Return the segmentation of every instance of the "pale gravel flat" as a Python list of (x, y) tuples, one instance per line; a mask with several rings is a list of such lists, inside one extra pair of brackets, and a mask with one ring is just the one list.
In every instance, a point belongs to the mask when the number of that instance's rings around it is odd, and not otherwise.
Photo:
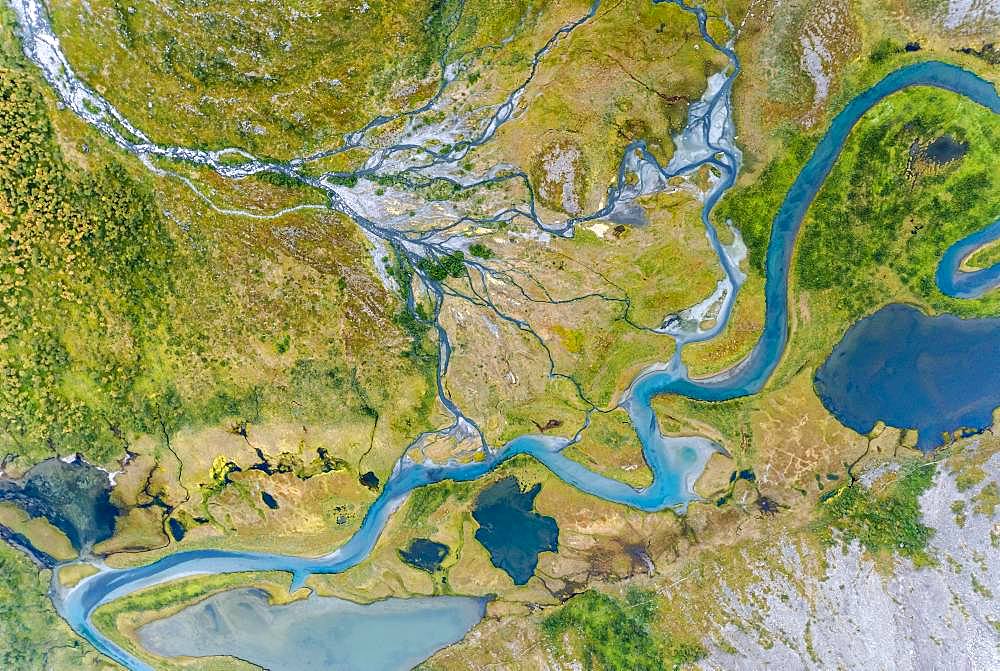
[[(975, 670), (1000, 669), (1000, 608), (994, 596), (1000, 595), (1000, 553), (990, 537), (1000, 531), (1000, 514), (988, 516), (974, 512), (972, 499), (991, 482), (1000, 481), (1000, 453), (984, 464), (985, 480), (961, 493), (953, 474), (941, 468), (931, 488), (920, 498), (924, 523), (935, 530), (930, 549), (938, 565), (919, 569), (907, 559), (897, 559), (891, 575), (882, 575), (856, 542), (845, 549), (833, 548), (826, 552), (826, 571), (809, 570), (820, 565), (810, 550), (786, 540), (779, 546), (781, 570), (760, 566), (754, 572), (760, 580), (739, 593), (723, 585), (720, 596), (733, 621), (721, 624), (714, 638), (705, 641), (711, 655), (700, 665), (706, 669), (938, 669), (942, 668)], [(965, 501), (965, 524), (960, 527), (951, 506), (956, 501)]]

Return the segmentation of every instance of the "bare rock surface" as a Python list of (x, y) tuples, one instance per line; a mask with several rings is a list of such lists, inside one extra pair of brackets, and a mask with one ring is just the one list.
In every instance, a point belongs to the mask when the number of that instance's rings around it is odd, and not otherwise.
[(1000, 507), (982, 506), (984, 488), (994, 487), (1000, 478), (1000, 454), (994, 454), (983, 466), (985, 478), (961, 491), (954, 473), (942, 467), (921, 500), (923, 522), (934, 530), (929, 554), (937, 561), (933, 566), (917, 567), (908, 559), (896, 558), (890, 571), (880, 570), (856, 542), (844, 548), (829, 548), (822, 557), (816, 551), (785, 538), (775, 549), (778, 561), (753, 569), (757, 580), (739, 591), (722, 584), (720, 598), (730, 616), (718, 625), (716, 635), (704, 641), (711, 654), (701, 664), (706, 669), (935, 669), (1000, 669), (1000, 608), (995, 597), (1000, 594)]

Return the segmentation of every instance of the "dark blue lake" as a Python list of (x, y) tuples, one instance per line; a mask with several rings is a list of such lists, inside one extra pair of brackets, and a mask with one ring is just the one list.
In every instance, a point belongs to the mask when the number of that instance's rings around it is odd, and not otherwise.
[(399, 551), (400, 558), (404, 562), (419, 569), (432, 573), (437, 572), (450, 549), (447, 545), (423, 538), (417, 538), (412, 541), (407, 549)]
[(480, 526), (475, 535), (476, 539), (489, 551), (492, 563), (509, 574), (515, 584), (521, 585), (527, 583), (537, 567), (539, 553), (545, 551), (557, 552), (558, 548), (558, 525), (552, 517), (540, 515), (533, 510), (534, 501), (542, 486), (538, 484), (524, 492), (519, 482), (513, 475), (495, 482), (478, 496), (473, 513), (474, 518)]
[(186, 536), (186, 530), (183, 524), (175, 518), (170, 518), (168, 521), (168, 525), (171, 534), (174, 540), (179, 542)]
[(268, 508), (273, 510), (278, 509), (279, 505), (275, 497), (266, 491), (262, 491), (261, 496), (262, 500)]
[(77, 550), (85, 551), (96, 543), (111, 537), (119, 511), (110, 501), (111, 487), (107, 473), (79, 459), (67, 462), (56, 457), (41, 462), (32, 467), (20, 481), (0, 478), (0, 501), (9, 501), (15, 503), (33, 517), (44, 517), (65, 534)]
[(920, 449), (926, 451), (943, 444), (942, 434), (962, 430), (982, 431), (992, 425), (992, 412), (1000, 403), (1000, 319), (962, 319), (949, 315), (930, 317), (911, 306), (893, 303), (851, 327), (816, 374), (815, 387), (824, 404), (843, 424), (863, 434), (870, 432), (879, 419), (892, 427), (918, 430)]

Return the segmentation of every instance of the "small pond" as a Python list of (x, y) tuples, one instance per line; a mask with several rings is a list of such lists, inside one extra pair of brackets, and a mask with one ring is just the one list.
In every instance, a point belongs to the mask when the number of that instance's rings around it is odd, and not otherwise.
[(937, 164), (944, 164), (962, 158), (968, 150), (969, 146), (968, 143), (962, 142), (947, 134), (932, 140), (924, 151), (924, 156), (929, 160)]
[(149, 623), (138, 630), (140, 644), (154, 654), (165, 657), (233, 656), (273, 671), (404, 671), (412, 668), (440, 649), (461, 639), (484, 616), (486, 600), (468, 597), (430, 597), (386, 600), (363, 605), (337, 598), (315, 596), (285, 605), (271, 605), (267, 594), (263, 590), (248, 588), (227, 591), (210, 597), (167, 618)]
[(477, 499), (472, 515), (480, 527), (474, 536), (489, 551), (492, 563), (509, 574), (515, 584), (521, 585), (527, 583), (537, 567), (539, 553), (546, 551), (558, 552), (558, 525), (552, 517), (540, 515), (533, 510), (534, 501), (541, 489), (541, 484), (536, 484), (527, 491), (523, 491), (519, 482), (513, 475), (498, 481), (484, 490)]
[(174, 540), (179, 542), (186, 536), (186, 529), (184, 524), (175, 518), (168, 518), (168, 526), (171, 534)]
[(262, 500), (268, 508), (273, 510), (280, 508), (276, 498), (268, 492), (262, 490), (261, 495)]
[(980, 431), (992, 425), (992, 411), (1000, 405), (1000, 319), (962, 319), (949, 315), (930, 317), (911, 306), (893, 303), (851, 327), (816, 374), (815, 387), (824, 404), (843, 424), (863, 434), (869, 433), (880, 419), (889, 426), (917, 430), (919, 448), (926, 451), (943, 444), (942, 434), (963, 430)]

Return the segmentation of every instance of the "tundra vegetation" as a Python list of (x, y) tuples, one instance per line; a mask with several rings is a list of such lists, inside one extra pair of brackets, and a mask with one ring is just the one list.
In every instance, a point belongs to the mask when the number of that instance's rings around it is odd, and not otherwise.
[[(592, 404), (609, 411), (637, 369), (670, 356), (669, 345), (641, 330), (709, 295), (719, 278), (698, 217), (697, 178), (673, 193), (642, 199), (643, 225), (580, 226), (572, 239), (539, 239), (511, 225), (475, 230), (472, 245), (410, 264), (388, 251), (383, 261), (395, 286), (379, 281), (369, 242), (347, 218), (321, 209), (270, 216), (294, 204), (322, 205), (325, 196), (286, 177), (267, 173), (232, 183), (196, 166), (168, 164), (221, 208), (243, 209), (261, 218), (220, 213), (176, 179), (154, 174), (62, 109), (21, 55), (5, 8), (0, 57), (0, 433), (5, 472), (19, 474), (43, 458), (76, 452), (112, 470), (127, 449), (135, 458), (118, 478), (116, 537), (96, 549), (114, 566), (145, 563), (181, 548), (250, 547), (307, 554), (329, 551), (355, 530), (374, 495), (369, 472), (382, 484), (409, 439), (446, 421), (436, 399), (437, 342), (427, 297), (415, 289), (417, 270), (453, 288), (470, 288), (469, 263), (497, 263), (561, 297), (592, 291), (615, 299), (531, 304), (539, 342), (489, 319), (489, 310), (446, 303), (443, 320), (457, 335), (447, 388), (495, 445), (528, 430), (572, 435)], [(542, 484), (536, 509), (559, 523), (560, 552), (540, 554), (537, 574), (521, 587), (491, 565), (469, 511), (484, 483), (442, 483), (415, 491), (391, 522), (371, 557), (346, 575), (311, 578), (317, 592), (359, 599), (441, 593), (495, 593), (489, 616), (470, 639), (427, 662), (427, 668), (456, 669), (504, 657), (513, 639), (525, 664), (552, 659), (597, 670), (687, 666), (713, 651), (704, 637), (718, 606), (717, 575), (752, 584), (742, 565), (777, 553), (774, 539), (787, 532), (825, 549), (858, 543), (870, 554), (933, 563), (918, 501), (938, 472), (910, 453), (907, 433), (886, 427), (862, 438), (826, 414), (811, 385), (811, 374), (851, 321), (893, 299), (969, 316), (998, 313), (998, 296), (957, 302), (937, 292), (932, 273), (944, 247), (997, 217), (996, 125), (987, 112), (948, 93), (915, 88), (880, 103), (855, 129), (802, 228), (793, 269), (793, 334), (788, 354), (763, 394), (723, 404), (657, 399), (664, 432), (709, 435), (732, 455), (714, 457), (687, 516), (639, 513), (584, 496), (527, 459), (511, 460), (497, 474)], [(458, 73), (457, 116), (499, 101), (521, 81), (534, 53), (559, 26), (586, 13), (591, 2), (406, 0), (398, 3), (134, 2), (53, 0), (54, 26), (77, 73), (157, 141), (195, 147), (237, 146), (279, 160), (328, 150), (373, 116), (421, 106), (440, 87), (442, 57), (471, 64)], [(712, 1), (708, 29), (722, 41), (729, 35), (720, 15), (732, 18), (743, 63), (734, 105), (746, 170), (716, 213), (716, 224), (731, 218), (749, 247), (748, 278), (723, 337), (684, 350), (692, 373), (715, 373), (745, 355), (761, 330), (764, 255), (773, 213), (830, 119), (847, 99), (898, 66), (933, 56), (991, 75), (980, 27), (941, 30), (927, 2), (896, 7), (796, 2), (772, 6)], [(467, 176), (501, 162), (523, 169), (547, 222), (600, 206), (625, 146), (639, 139), (664, 164), (674, 152), (671, 136), (722, 61), (699, 41), (693, 21), (673, 4), (628, 0), (606, 5), (541, 64), (511, 123), (462, 165)], [(0, 667), (110, 669), (60, 621), (45, 596), (49, 578), (6, 545), (0, 551)], [(284, 589), (288, 576), (195, 578), (134, 595), (97, 613), (101, 628), (128, 646), (135, 626), (221, 589), (265, 581)], [(620, 411), (597, 413), (570, 457), (640, 488), (649, 482), (640, 447)], [(459, 190), (450, 180), (407, 186), (427, 202), (490, 210), (499, 194), (524, 196), (524, 185)], [(434, 575), (404, 565), (397, 552), (419, 535), (452, 549)], [(405, 184), (401, 177), (345, 175), (330, 183), (383, 195)], [(311, 161), (310, 174), (360, 167), (366, 154), (352, 151)], [(898, 474), (867, 489), (853, 477), (888, 458), (905, 462)], [(968, 149), (943, 164), (928, 157), (929, 144), (947, 135)], [(995, 485), (955, 515), (993, 514)], [(997, 261), (996, 245), (968, 259), (974, 267)], [(430, 130), (449, 116), (434, 110), (418, 123)], [(682, 599), (668, 587), (694, 574)], [(168, 520), (184, 528), (183, 541), (167, 536)], [(820, 71), (806, 64), (826, 52)], [(567, 378), (549, 378), (552, 362)]]

